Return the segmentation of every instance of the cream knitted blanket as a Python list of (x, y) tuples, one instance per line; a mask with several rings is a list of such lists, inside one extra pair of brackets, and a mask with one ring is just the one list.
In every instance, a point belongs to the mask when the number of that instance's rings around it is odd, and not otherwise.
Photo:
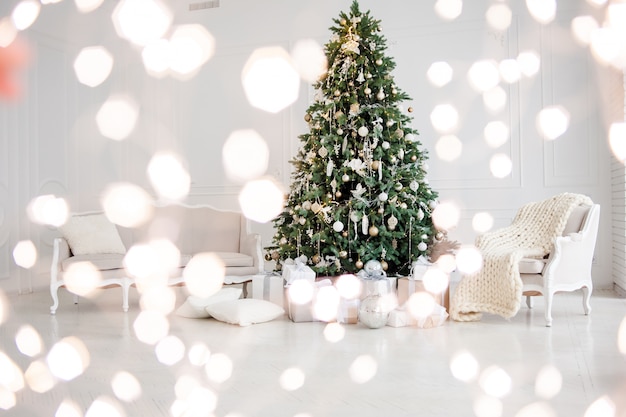
[(479, 321), (483, 312), (500, 315), (505, 318), (512, 318), (520, 308), (522, 296), (522, 283), (519, 272), (519, 261), (525, 257), (533, 257), (542, 258), (552, 250), (555, 238), (561, 235), (572, 210), (580, 204), (593, 204), (587, 196), (571, 193), (563, 193), (541, 202), (529, 203), (520, 209), (510, 226), (477, 237), (476, 245), (483, 257), (483, 267), (475, 274), (463, 276), (452, 298), (450, 316), (457, 321)]

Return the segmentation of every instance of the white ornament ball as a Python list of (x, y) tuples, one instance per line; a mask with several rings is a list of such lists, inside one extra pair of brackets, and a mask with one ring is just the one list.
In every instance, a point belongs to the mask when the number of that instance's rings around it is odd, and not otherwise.
[(343, 230), (344, 226), (344, 224), (340, 221), (335, 221), (333, 225), (333, 230), (336, 232), (340, 232)]
[(337, 134), (339, 135), (343, 135), (344, 131), (343, 133), (343, 130), (340, 128), (337, 129)]
[(415, 142), (416, 140), (416, 136), (414, 134), (410, 133), (409, 133), (405, 135), (405, 140), (408, 142)]
[(299, 220), (299, 224), (302, 225), (304, 225), (306, 222), (306, 218), (302, 217)]
[(382, 59), (378, 59), (375, 61), (376, 65), (380, 65), (379, 66), (383, 64), (383, 63)]
[(283, 236), (280, 240), (280, 244), (283, 245), (285, 245), (287, 243), (287, 239), (284, 237)]
[(388, 200), (388, 196), (387, 193), (383, 192), (380, 195), (379, 193), (378, 199), (382, 202), (384, 202)]
[(415, 192), (416, 191), (419, 189), (419, 183), (416, 181), (412, 181), (409, 186), (411, 190)]
[(365, 87), (364, 92), (366, 95), (370, 95), (372, 92), (370, 88), (366, 88)]
[(386, 96), (385, 94), (382, 90), (380, 91), (379, 92), (376, 97), (378, 98), (376, 99), (383, 100)]
[(422, 209), (418, 209), (420, 210), (417, 212), (418, 221), (424, 220), (423, 219), (425, 215)]
[(417, 247), (418, 247), (418, 250), (423, 251), (425, 251), (427, 248), (427, 244), (424, 242), (420, 242)]
[(436, 201), (432, 200), (429, 203), (430, 210), (431, 209), (435, 209), (437, 206), (438, 205)]
[(311, 202), (309, 201), (305, 201), (304, 203), (303, 201), (302, 208), (304, 208), (306, 210), (310, 210), (311, 208)]
[(403, 209), (407, 209), (408, 207), (408, 205), (407, 204), (403, 202), (403, 203), (400, 204), (400, 208)]
[(403, 186), (401, 183), (396, 183), (394, 187), (396, 191), (398, 191), (402, 190)]
[(365, 263), (364, 270), (370, 275), (377, 273), (381, 273), (378, 271), (382, 271), (382, 265), (379, 261), (375, 260), (370, 260)]
[(390, 147), (390, 143), (386, 141), (384, 141), (381, 145), (384, 150), (388, 150)]
[(365, 126), (361, 126), (358, 130), (358, 132), (359, 136), (364, 137), (368, 135), (369, 131), (369, 129)]
[(342, 181), (345, 182), (349, 182), (350, 180), (350, 176), (348, 174), (344, 174), (342, 177)]

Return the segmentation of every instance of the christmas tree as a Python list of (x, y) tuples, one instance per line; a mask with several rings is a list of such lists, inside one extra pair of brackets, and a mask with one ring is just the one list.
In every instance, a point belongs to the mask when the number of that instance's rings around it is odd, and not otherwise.
[(330, 29), (333, 35), (325, 47), (329, 70), (314, 84), (317, 93), (305, 116), (310, 131), (299, 136), (301, 149), (291, 162), (295, 168), (285, 210), (273, 221), (276, 232), (267, 256), (275, 260), (278, 271), (286, 260), (301, 258), (318, 274), (331, 276), (347, 273), (356, 273), (369, 261), (377, 261), (389, 275), (409, 273), (412, 263), (421, 255), (427, 256), (433, 244), (444, 236), (433, 227), (431, 213), (436, 204), (437, 194), (430, 187), (426, 177), (427, 155), (417, 138), (418, 132), (409, 125), (412, 119), (399, 105), (410, 97), (396, 86), (392, 73), (395, 61), (386, 54), (386, 38), (381, 34), (380, 21), (371, 17), (369, 12), (362, 13), (356, 0), (351, 5), (349, 15), (343, 11)]

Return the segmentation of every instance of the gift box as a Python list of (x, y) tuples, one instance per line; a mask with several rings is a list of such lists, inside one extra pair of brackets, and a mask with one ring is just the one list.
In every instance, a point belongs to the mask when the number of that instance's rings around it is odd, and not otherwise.
[[(424, 285), (423, 280), (417, 280), (410, 277), (402, 277), (397, 280), (397, 293), (398, 303), (400, 306), (406, 303), (406, 302), (413, 293), (420, 292), (426, 292)], [(436, 302), (448, 310), (449, 306), (449, 288), (446, 288), (446, 290), (438, 294), (431, 293)]]
[(311, 284), (313, 288), (313, 296), (311, 300), (302, 304), (294, 302), (289, 295), (289, 293), (291, 286), (287, 288), (286, 292), (287, 300), (287, 307), (288, 317), (294, 322), (308, 322), (321, 321), (314, 315), (314, 305), (319, 289), (326, 286), (332, 286), (332, 281), (328, 279), (317, 281), (313, 280)]
[(383, 295), (396, 292), (396, 277), (387, 277), (379, 279), (361, 279), (361, 283), (362, 287), (361, 294), (360, 298), (363, 299), (370, 295), (378, 294)]
[(282, 267), (282, 276), (287, 286), (291, 285), (296, 279), (304, 279), (309, 280), (312, 284), (315, 280), (315, 272), (311, 268), (301, 262), (297, 262), (292, 264), (284, 264)]
[(394, 327), (401, 327), (412, 326), (424, 329), (441, 326), (448, 318), (448, 314), (446, 310), (443, 306), (436, 304), (431, 314), (425, 317), (416, 318), (407, 310), (405, 306), (401, 306), (390, 312), (387, 322), (387, 326)]
[(284, 284), (284, 280), (282, 276), (270, 274), (270, 275), (260, 274), (252, 277), (250, 298), (266, 300), (285, 308), (286, 304), (285, 297), (286, 299)]
[(357, 324), (358, 320), (358, 315), (360, 303), (360, 299), (346, 299), (342, 297), (339, 306), (337, 314), (337, 322), (344, 324)]

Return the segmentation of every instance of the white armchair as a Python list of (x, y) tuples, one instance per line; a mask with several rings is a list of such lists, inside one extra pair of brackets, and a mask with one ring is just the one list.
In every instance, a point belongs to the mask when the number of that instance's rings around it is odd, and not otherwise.
[(554, 247), (547, 259), (524, 258), (520, 263), (520, 276), (523, 284), (522, 293), (526, 298), (527, 307), (532, 308), (532, 296), (542, 295), (545, 297), (545, 314), (546, 326), (550, 327), (552, 323), (552, 309), (553, 297), (556, 292), (582, 290), (583, 294), (583, 306), (586, 316), (591, 312), (590, 299), (593, 288), (591, 270), (599, 223), (600, 207), (597, 203), (590, 206), (586, 205), (577, 207), (571, 214), (562, 236), (556, 237)]

